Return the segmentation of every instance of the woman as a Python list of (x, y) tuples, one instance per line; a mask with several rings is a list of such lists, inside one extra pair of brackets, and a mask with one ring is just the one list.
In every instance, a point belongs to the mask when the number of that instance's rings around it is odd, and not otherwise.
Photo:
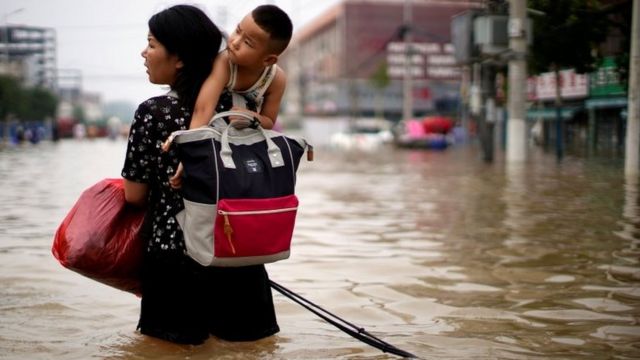
[(170, 187), (169, 180), (179, 163), (175, 151), (161, 152), (161, 144), (172, 131), (189, 128), (192, 111), (200, 88), (209, 73), (222, 41), (221, 33), (205, 14), (193, 6), (177, 5), (156, 14), (149, 20), (148, 46), (142, 52), (150, 83), (168, 85), (171, 90), (168, 94), (151, 98), (139, 105), (131, 127), (123, 173), (126, 202), (147, 207), (147, 218), (145, 222), (145, 252), (141, 277), (142, 283), (141, 313), (138, 328), (143, 334), (182, 344), (201, 344), (212, 334), (223, 339), (235, 341), (255, 340), (279, 332), (269, 282), (264, 266), (222, 269), (202, 267), (186, 255), (182, 232), (175, 218), (176, 214), (184, 208), (180, 193)]

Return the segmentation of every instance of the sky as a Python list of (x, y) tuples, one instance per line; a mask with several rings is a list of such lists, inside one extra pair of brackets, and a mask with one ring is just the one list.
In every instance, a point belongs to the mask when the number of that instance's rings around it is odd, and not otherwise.
[(167, 92), (164, 88), (149, 83), (145, 71), (140, 53), (146, 45), (147, 21), (155, 13), (173, 5), (181, 3), (196, 5), (205, 11), (216, 24), (228, 32), (234, 29), (236, 24), (256, 6), (267, 3), (275, 4), (288, 13), (292, 19), (295, 31), (300, 29), (340, 0), (206, 0), (180, 1), (152, 0), (0, 0), (0, 24), (19, 25), (55, 28), (57, 38), (57, 61), (59, 69), (81, 70), (82, 76), (82, 87), (83, 91), (100, 93), (104, 102), (124, 100), (137, 104), (152, 96)]

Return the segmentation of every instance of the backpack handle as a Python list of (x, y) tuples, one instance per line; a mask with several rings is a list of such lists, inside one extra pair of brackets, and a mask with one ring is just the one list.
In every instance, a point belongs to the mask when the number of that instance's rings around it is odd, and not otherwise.
[(243, 111), (230, 110), (225, 112), (216, 113), (211, 119), (208, 124), (208, 126), (213, 127), (216, 121), (225, 117), (231, 116), (235, 116), (243, 118), (243, 119), (236, 120), (232, 121), (238, 125), (244, 125), (242, 126), (233, 126), (239, 129), (242, 129), (249, 126), (254, 117), (248, 113)]
[[(275, 168), (284, 166), (284, 162), (281, 150), (273, 141), (262, 127), (260, 126), (256, 129), (249, 128), (247, 127), (240, 130), (240, 131), (248, 135), (252, 135), (257, 132), (261, 134), (266, 141), (268, 156), (272, 167)], [(229, 128), (235, 127), (230, 123), (223, 131), (221, 137), (221, 150), (220, 154), (224, 167), (227, 168), (235, 169), (236, 167), (232, 157), (232, 151), (229, 142)], [(245, 112), (237, 111), (229, 111), (216, 114), (211, 120), (210, 124), (216, 120), (228, 116), (239, 116), (249, 120), (249, 121), (253, 119), (253, 117)]]

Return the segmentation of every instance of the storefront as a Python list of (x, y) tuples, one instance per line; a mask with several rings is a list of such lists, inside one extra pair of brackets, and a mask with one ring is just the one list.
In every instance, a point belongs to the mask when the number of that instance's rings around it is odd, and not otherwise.
[(585, 105), (588, 115), (588, 143), (590, 151), (607, 150), (621, 150), (624, 146), (624, 138), (626, 123), (627, 95), (625, 87), (620, 80), (618, 71), (618, 67), (613, 57), (606, 57), (599, 68), (590, 75), (589, 98), (585, 101)]
[[(564, 144), (577, 144), (586, 142), (587, 132), (587, 119), (584, 108), (584, 102), (589, 93), (588, 76), (583, 74), (578, 74), (572, 69), (560, 71), (560, 93), (562, 101), (559, 110), (556, 105), (556, 77), (554, 72), (545, 73), (532, 77), (528, 81), (528, 99), (531, 105), (527, 112), (527, 118), (531, 131), (531, 136), (535, 143), (547, 146), (553, 142), (558, 147), (562, 148)], [(562, 139), (561, 144), (556, 140)], [(562, 122), (557, 122), (558, 117)]]
[(561, 125), (556, 123), (557, 115), (555, 100), (556, 79), (554, 73), (544, 73), (529, 79), (528, 86), (528, 99), (531, 105), (527, 112), (527, 119), (530, 124), (532, 137), (538, 143), (548, 144), (558, 138), (556, 134), (561, 133), (565, 143), (578, 149), (586, 147), (591, 153), (602, 151), (620, 151), (624, 146), (624, 138), (626, 122), (627, 97), (625, 87), (620, 80), (617, 63), (613, 57), (607, 57), (592, 74), (578, 74), (573, 70), (564, 70), (560, 72), (560, 90), (562, 101), (560, 112)]

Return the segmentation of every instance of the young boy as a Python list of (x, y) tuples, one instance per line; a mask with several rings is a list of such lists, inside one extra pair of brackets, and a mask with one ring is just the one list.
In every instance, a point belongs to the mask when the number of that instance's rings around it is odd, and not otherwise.
[(261, 5), (244, 17), (229, 37), (226, 50), (219, 54), (215, 61), (212, 72), (202, 86), (196, 102), (190, 126), (190, 130), (207, 124), (216, 111), (238, 110), (250, 112), (254, 119), (249, 126), (254, 127), (260, 126), (270, 130), (275, 123), (286, 84), (286, 77), (284, 71), (276, 65), (278, 57), (287, 47), (292, 35), (292, 23), (287, 14), (275, 5)]
[[(243, 18), (227, 41), (227, 49), (217, 56), (211, 73), (202, 86), (196, 101), (190, 125), (190, 129), (206, 126), (215, 113), (230, 110), (245, 111), (250, 113), (253, 119), (248, 125), (253, 128), (260, 126), (266, 129), (272, 129), (276, 120), (286, 85), (286, 77), (284, 71), (276, 64), (278, 57), (287, 47), (291, 38), (293, 29), (292, 23), (288, 15), (275, 5), (260, 5)], [(173, 188), (181, 188), (182, 167), (180, 163), (176, 172), (169, 181)], [(169, 142), (164, 142), (163, 150), (168, 150)], [(231, 116), (230, 121), (238, 120)]]

